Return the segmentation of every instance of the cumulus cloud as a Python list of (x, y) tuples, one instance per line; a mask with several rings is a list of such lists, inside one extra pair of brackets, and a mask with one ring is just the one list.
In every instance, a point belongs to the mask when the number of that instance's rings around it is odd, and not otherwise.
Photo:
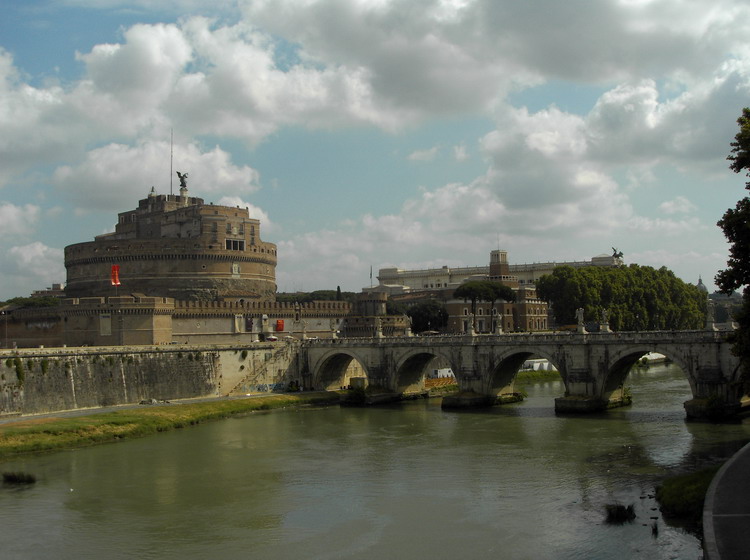
[[(370, 208), (347, 224), (280, 241), (280, 275), (287, 252), (299, 271), (306, 262), (319, 275), (366, 269), (369, 262), (432, 262), (453, 250), (482, 263), (488, 238), (533, 251), (542, 243), (551, 248), (582, 244), (593, 230), (601, 237), (650, 232), (674, 239), (705, 227), (687, 196), (664, 201), (659, 210), (668, 217), (648, 218), (651, 208), (638, 207), (637, 196), (645, 184), (656, 189), (659, 166), (669, 166), (672, 173), (717, 174), (735, 131), (735, 119), (750, 95), (750, 7), (741, 2), (596, 2), (583, 11), (554, 0), (529, 5), (513, 1), (382, 0), (241, 0), (241, 17), (194, 17), (195, 0), (169, 0), (167, 8), (185, 14), (177, 23), (136, 24), (123, 30), (118, 42), (95, 45), (78, 54), (82, 76), (34, 87), (16, 66), (10, 52), (0, 49), (0, 187), (53, 186), (58, 198), (85, 213), (96, 210), (121, 211), (146, 194), (152, 185), (164, 194), (177, 179), (169, 174), (169, 128), (178, 131), (174, 168), (188, 172), (190, 193), (212, 202), (248, 207), (272, 231), (283, 232), (282, 224), (271, 224), (265, 211), (243, 201), (261, 185), (257, 170), (234, 162), (229, 150), (257, 147), (285, 128), (323, 129), (373, 127), (392, 133), (415, 128), (422, 122), (468, 116), (494, 119), (495, 128), (478, 139), (459, 136), (420, 144), (452, 146), (453, 161), (468, 159), (466, 146), (455, 142), (477, 140), (485, 168), (472, 177), (452, 178), (402, 203), (400, 210), (382, 215)], [(600, 91), (590, 107), (567, 111), (548, 103), (534, 109), (510, 104), (508, 94), (557, 83)], [(20, 202), (0, 204), (0, 234), (29, 235), (39, 222), (40, 206)], [(411, 161), (430, 161), (438, 156), (438, 148), (420, 149), (418, 144), (403, 151)], [(233, 10), (222, 0), (215, 7), (225, 16)], [(120, 0), (108, 0), (108, 7), (126, 5)]]
[(469, 155), (466, 147), (464, 144), (460, 144), (453, 147), (453, 155), (455, 160), (461, 162), (468, 160), (470, 156)]
[(659, 205), (659, 209), (666, 214), (675, 214), (680, 213), (685, 214), (690, 213), (696, 210), (696, 206), (686, 198), (682, 196), (677, 196), (675, 199), (663, 202)]
[[(90, 151), (83, 162), (76, 166), (68, 165), (58, 167), (54, 173), (53, 180), (61, 196), (69, 199), (80, 211), (101, 210), (116, 210), (130, 207), (133, 201), (145, 197), (154, 185), (157, 193), (164, 194), (173, 191), (176, 195), (180, 185), (176, 177), (170, 176), (170, 143), (161, 141), (147, 141), (134, 146), (119, 144), (110, 144)], [(259, 187), (259, 173), (250, 167), (233, 165), (229, 154), (217, 146), (212, 151), (203, 151), (193, 143), (174, 146), (174, 169), (188, 174), (188, 187), (190, 195), (201, 197), (212, 203), (212, 197), (233, 196), (239, 197), (257, 191)]]
[(40, 212), (40, 208), (34, 205), (28, 204), (20, 206), (5, 202), (0, 202), (0, 236), (5, 237), (10, 237), (28, 235), (34, 231), (39, 219)]
[(436, 156), (438, 151), (438, 147), (436, 146), (431, 148), (422, 150), (418, 150), (411, 153), (407, 158), (410, 161), (420, 161), (425, 162), (434, 160)]
[(5, 264), (0, 275), (6, 290), (15, 295), (29, 295), (33, 290), (42, 289), (56, 283), (64, 282), (65, 272), (63, 261), (63, 250), (51, 248), (37, 241), (24, 245), (11, 247), (6, 251), (4, 260)]

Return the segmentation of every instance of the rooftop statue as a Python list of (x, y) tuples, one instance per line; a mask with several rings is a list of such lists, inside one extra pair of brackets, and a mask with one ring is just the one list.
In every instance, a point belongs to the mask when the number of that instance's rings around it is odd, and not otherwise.
[(613, 251), (613, 253), (612, 257), (621, 259), (622, 257), (623, 259), (623, 254), (620, 250), (619, 252), (615, 247), (612, 247)]
[(181, 188), (187, 188), (187, 184), (188, 172), (184, 173), (184, 174), (178, 171), (176, 171), (176, 175), (177, 174), (180, 181), (180, 184)]

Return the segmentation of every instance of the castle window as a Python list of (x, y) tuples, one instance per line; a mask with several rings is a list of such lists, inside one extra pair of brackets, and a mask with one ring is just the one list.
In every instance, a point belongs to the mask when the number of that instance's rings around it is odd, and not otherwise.
[(234, 240), (226, 239), (226, 249), (229, 250), (244, 251), (245, 248), (243, 240)]
[(226, 233), (231, 233), (232, 230), (231, 225), (229, 222), (227, 222), (226, 227)]

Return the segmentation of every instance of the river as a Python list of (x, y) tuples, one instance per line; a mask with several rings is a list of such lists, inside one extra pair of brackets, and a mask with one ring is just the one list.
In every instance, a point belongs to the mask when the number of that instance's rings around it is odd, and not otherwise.
[[(258, 413), (121, 443), (14, 460), (0, 465), (3, 471), (22, 470), (36, 475), (39, 482), (28, 487), (0, 487), (0, 529), (3, 557), (17, 559), (283, 559), (588, 559), (699, 559), (702, 555), (698, 538), (664, 522), (653, 497), (654, 485), (663, 474), (713, 463), (730, 455), (750, 438), (750, 422), (722, 425), (686, 422), (682, 403), (690, 397), (689, 385), (675, 367), (655, 366), (629, 374), (634, 406), (591, 417), (557, 417), (553, 400), (564, 391), (559, 380), (527, 386), (528, 398), (523, 403), (476, 411), (444, 412), (437, 399), (369, 409), (337, 407)], [(630, 524), (606, 525), (604, 510), (607, 503), (634, 504), (638, 518)], [(652, 523), (658, 523), (658, 536), (652, 535)]]

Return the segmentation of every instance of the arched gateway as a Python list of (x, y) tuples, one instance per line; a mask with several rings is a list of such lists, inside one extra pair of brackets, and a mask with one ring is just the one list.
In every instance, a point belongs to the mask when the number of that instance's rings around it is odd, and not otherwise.
[(531, 357), (545, 358), (559, 371), (565, 386), (565, 395), (556, 399), (555, 407), (558, 412), (590, 412), (603, 410), (622, 398), (622, 386), (631, 367), (646, 353), (653, 352), (663, 354), (681, 368), (688, 380), (694, 397), (685, 406), (688, 417), (701, 417), (716, 411), (717, 406), (726, 414), (739, 412), (743, 391), (737, 356), (732, 355), (728, 332), (693, 331), (577, 334), (564, 333), (544, 334), (371, 338), (361, 338), (306, 341), (302, 349), (301, 360), (303, 380), (306, 385), (317, 388), (331, 388), (346, 384), (345, 376), (352, 362), (359, 363), (359, 373), (370, 384), (390, 393), (405, 394), (423, 389), (429, 364), (438, 359), (450, 365), (456, 377), (465, 404), (492, 404), (513, 391), (513, 382), (524, 361)]

